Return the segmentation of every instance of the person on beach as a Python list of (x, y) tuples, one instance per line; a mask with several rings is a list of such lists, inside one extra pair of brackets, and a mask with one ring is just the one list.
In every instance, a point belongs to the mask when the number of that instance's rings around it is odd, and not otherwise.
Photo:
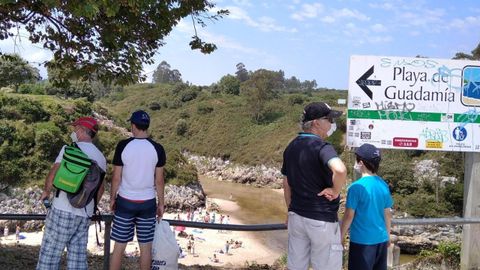
[(230, 244), (228, 240), (227, 239), (225, 246), (225, 254), (229, 254), (229, 252)]
[(8, 237), (9, 233), (9, 229), (7, 225), (5, 223), (4, 230), (4, 238), (6, 239)]
[(16, 226), (16, 234), (15, 232), (16, 236), (16, 240), (18, 244), (19, 243), (20, 237), (20, 227), (18, 223)]
[(127, 243), (133, 240), (135, 229), (140, 250), (140, 269), (146, 270), (151, 268), (152, 254), (152, 245), (154, 234), (156, 217), (162, 218), (164, 211), (164, 167), (166, 163), (166, 156), (163, 146), (149, 138), (148, 131), (150, 123), (150, 117), (145, 111), (139, 110), (132, 113), (130, 120), (133, 137), (119, 142), (116, 148), (113, 160), (114, 165), (110, 203), (110, 207), (114, 214), (111, 238), (115, 243), (110, 263), (110, 270), (120, 269)]
[(374, 145), (368, 144), (364, 144), (355, 151), (356, 159), (354, 169), (363, 176), (349, 186), (347, 194), (346, 208), (341, 227), (342, 242), (344, 241), (346, 233), (350, 228), (350, 238), (348, 270), (387, 270), (387, 250), (389, 245), (391, 221), (391, 209), (393, 205), (393, 201), (388, 186), (383, 179), (376, 174), (379, 168), (381, 157), (380, 151)]
[[(59, 269), (61, 257), (65, 247), (67, 250), (67, 269), (87, 269), (87, 253), (88, 231), (90, 223), (90, 218), (93, 214), (94, 210), (94, 199), (84, 208), (75, 208), (70, 204), (66, 192), (59, 190), (57, 194), (54, 198), (45, 220), (45, 227), (36, 270), (42, 270)], [(89, 158), (95, 161), (100, 168), (105, 172), (107, 169), (107, 164), (104, 156), (101, 152), (92, 142), (99, 129), (97, 121), (91, 117), (80, 117), (72, 124), (73, 130), (70, 137)], [(46, 178), (43, 192), (39, 199), (41, 201), (48, 200), (53, 187), (54, 178), (57, 171), (63, 158), (65, 146), (60, 151), (55, 161)], [(97, 193), (97, 201), (99, 201), (104, 191), (103, 181)]]
[(307, 270), (310, 264), (314, 270), (324, 269), (335, 270), (342, 268), (342, 250), (338, 214), (340, 199), (339, 195), (346, 181), (347, 169), (330, 143), (325, 142), (325, 138), (332, 135), (336, 128), (336, 119), (341, 116), (342, 112), (333, 110), (324, 101), (307, 104), (302, 115), (301, 126), (302, 130), (295, 139), (290, 142), (283, 154), (283, 162), (281, 172), (285, 177), (283, 182), (285, 203), (288, 209), (288, 243), (287, 266), (289, 270)]

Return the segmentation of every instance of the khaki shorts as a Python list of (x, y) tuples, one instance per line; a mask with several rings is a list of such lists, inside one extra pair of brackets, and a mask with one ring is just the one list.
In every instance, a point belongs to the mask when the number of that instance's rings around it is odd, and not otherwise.
[(329, 222), (320, 221), (303, 217), (293, 212), (288, 212), (288, 249), (287, 266), (289, 270), (307, 270), (310, 264), (314, 270), (342, 270), (343, 248), (341, 244), (341, 239), (340, 230), (338, 222), (333, 223)]

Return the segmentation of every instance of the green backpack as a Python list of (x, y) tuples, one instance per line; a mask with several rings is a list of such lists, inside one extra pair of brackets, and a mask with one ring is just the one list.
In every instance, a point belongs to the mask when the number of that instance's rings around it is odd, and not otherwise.
[(53, 184), (56, 188), (70, 193), (76, 193), (80, 188), (85, 177), (88, 173), (92, 162), (90, 158), (86, 154), (82, 152), (78, 146), (74, 142), (74, 144), (65, 146), (65, 149), (61, 163), (57, 172), (54, 179)]

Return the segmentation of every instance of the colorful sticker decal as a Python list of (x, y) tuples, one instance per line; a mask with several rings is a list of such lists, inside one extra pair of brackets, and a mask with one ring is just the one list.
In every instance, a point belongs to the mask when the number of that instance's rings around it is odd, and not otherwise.
[(393, 146), (400, 147), (418, 148), (418, 139), (416, 138), (410, 138), (397, 137), (393, 138)]
[(427, 140), (426, 143), (426, 148), (439, 149), (443, 148), (443, 143), (439, 141), (437, 141)]
[(462, 92), (462, 103), (466, 106), (480, 106), (480, 66), (466, 66), (463, 70), (462, 79), (463, 83)]

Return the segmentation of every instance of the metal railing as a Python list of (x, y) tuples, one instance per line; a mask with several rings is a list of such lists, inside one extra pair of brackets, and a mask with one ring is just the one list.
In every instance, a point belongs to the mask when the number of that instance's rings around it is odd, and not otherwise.
[[(172, 226), (182, 226), (195, 228), (220, 230), (243, 231), (261, 231), (286, 230), (287, 228), (286, 224), (265, 224), (247, 225), (223, 224), (185, 221), (179, 220), (163, 219), (166, 221)], [(445, 225), (452, 224), (456, 225), (471, 224), (475, 224), (480, 223), (480, 218), (426, 218), (422, 219), (392, 219), (392, 225), (402, 226), (403, 225)], [(96, 215), (92, 217), (92, 221), (105, 221), (104, 240), (104, 269), (109, 269), (110, 245), (110, 235), (113, 215)], [(0, 220), (45, 220), (46, 216), (45, 214), (0, 214)]]

